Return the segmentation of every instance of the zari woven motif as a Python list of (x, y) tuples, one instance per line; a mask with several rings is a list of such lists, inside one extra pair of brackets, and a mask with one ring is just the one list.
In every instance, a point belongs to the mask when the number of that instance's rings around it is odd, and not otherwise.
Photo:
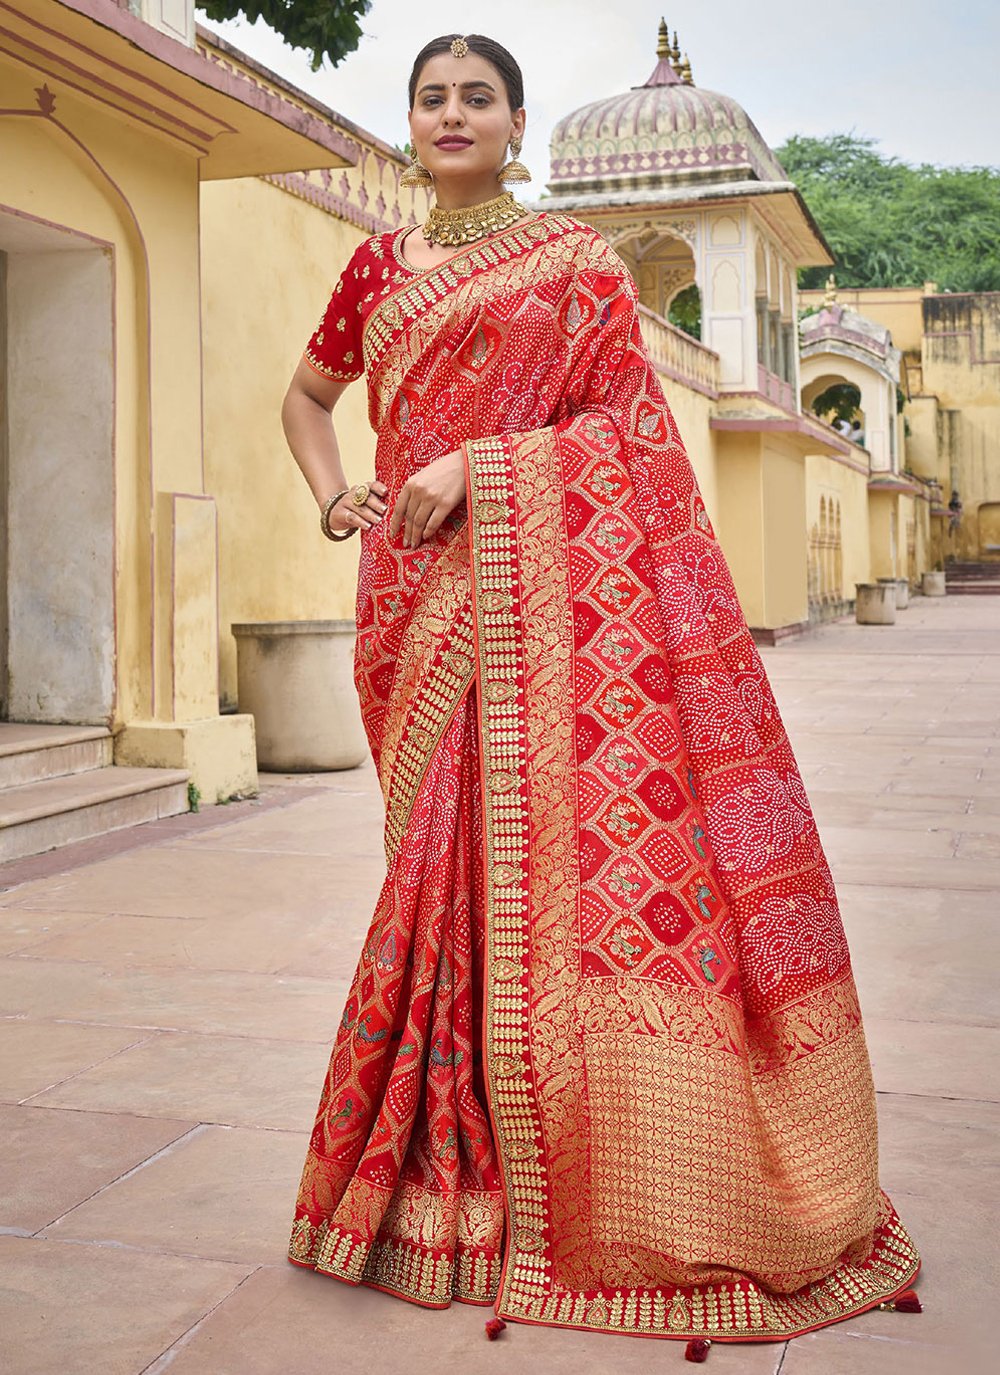
[(343, 373), (343, 352), (363, 350), (380, 477), (394, 496), (414, 468), (461, 448), (468, 461), (468, 505), (424, 548), (405, 552), (383, 527), (364, 535), (358, 605), (357, 686), (386, 801), (388, 872), (333, 1051), (300, 1190), (290, 1258), (313, 1269), (439, 1307), (455, 1297), (495, 1305), (503, 1318), (652, 1335), (739, 1340), (784, 1338), (854, 1314), (905, 1289), (919, 1266), (914, 1248), (878, 1183), (874, 1094), (855, 989), (833, 885), (792, 752), (679, 437), (642, 342), (633, 285), (620, 261), (592, 229), (545, 215), (423, 274), (407, 268), (392, 235), (368, 242), (346, 274), (377, 287), (335, 295), (332, 351), (312, 342), (309, 359), (330, 377)]

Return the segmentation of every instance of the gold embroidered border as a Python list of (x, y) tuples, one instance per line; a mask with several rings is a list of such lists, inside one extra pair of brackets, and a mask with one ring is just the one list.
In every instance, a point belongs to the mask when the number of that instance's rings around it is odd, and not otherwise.
[(493, 1302), (499, 1285), (501, 1257), (468, 1251), (459, 1244), (453, 1261), (406, 1242), (377, 1240), (373, 1243), (340, 1226), (315, 1225), (305, 1218), (299, 1218), (293, 1230), (288, 1256), (295, 1263), (353, 1284), (372, 1284), (427, 1306), (446, 1306), (454, 1298), (483, 1304)]
[(841, 1264), (833, 1274), (807, 1290), (785, 1295), (772, 1293), (746, 1279), (730, 1284), (617, 1292), (611, 1299), (577, 1292), (550, 1293), (530, 1310), (504, 1305), (504, 1314), (541, 1323), (643, 1335), (740, 1340), (782, 1340), (851, 1316), (892, 1297), (912, 1281), (920, 1265), (911, 1241), (886, 1201), (890, 1213), (875, 1258)]
[(391, 862), (403, 837), (418, 792), (429, 763), (453, 716), (475, 677), (475, 657), (472, 624), (472, 604), (465, 607), (452, 628), (448, 644), (441, 649), (425, 677), (413, 694), (406, 724), (393, 759), (387, 782), (385, 840), (387, 860)]
[(475, 609), (481, 684), (480, 707), (483, 758), (488, 940), (484, 1048), (486, 1079), (505, 1187), (508, 1257), (504, 1292), (513, 1285), (540, 1300), (550, 1287), (550, 1262), (546, 1253), (546, 1187), (540, 1152), (541, 1126), (528, 1058), (527, 979), (529, 897), (527, 776), (523, 751), (525, 728), (523, 644), (516, 593), (517, 572), (512, 477), (504, 438), (478, 439), (467, 444)]

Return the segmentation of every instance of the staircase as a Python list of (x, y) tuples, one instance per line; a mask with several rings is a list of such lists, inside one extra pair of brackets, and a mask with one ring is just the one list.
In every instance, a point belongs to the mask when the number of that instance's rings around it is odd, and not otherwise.
[(56, 847), (188, 810), (188, 772), (174, 769), (121, 767), (112, 765), (113, 743), (110, 731), (102, 727), (0, 723), (0, 863), (40, 853)]
[(987, 562), (955, 561), (946, 564), (946, 586), (949, 595), (1000, 595), (1000, 561)]

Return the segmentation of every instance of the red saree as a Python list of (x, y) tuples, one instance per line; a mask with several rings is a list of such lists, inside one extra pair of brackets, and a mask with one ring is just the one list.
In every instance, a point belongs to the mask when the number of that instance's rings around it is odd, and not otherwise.
[(878, 1182), (875, 1102), (862, 1024), (834, 889), (788, 739), (639, 330), (634, 287), (621, 262), (594, 230), (552, 214), (500, 235), (425, 274), (405, 267), (395, 235), (371, 242), (379, 285), (365, 314), (363, 345), (380, 478), (394, 496), (413, 469), (459, 448), (468, 456), (469, 507), (422, 549), (406, 552), (380, 528), (364, 537), (358, 604), (357, 686), (385, 797), (388, 871), (330, 1062), (300, 1189), (290, 1259), (434, 1307), (455, 1299), (494, 1304), (503, 1318), (646, 1335), (741, 1340), (781, 1339), (836, 1321), (893, 1297), (914, 1279), (919, 1258)]

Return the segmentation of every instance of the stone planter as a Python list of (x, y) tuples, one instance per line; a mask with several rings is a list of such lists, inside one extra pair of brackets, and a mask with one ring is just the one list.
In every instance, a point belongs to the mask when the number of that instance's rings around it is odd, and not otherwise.
[(926, 571), (922, 578), (922, 587), (923, 595), (927, 597), (941, 597), (946, 595), (946, 576), (944, 570)]
[(871, 584), (856, 584), (856, 623), (864, 625), (895, 625), (896, 615), (896, 606), (894, 581)]
[(235, 624), (231, 627), (237, 642), (237, 671), (239, 710), (254, 715), (259, 768), (272, 771), (303, 772), (349, 769), (358, 766), (369, 753), (352, 673), (356, 629), (353, 621), (291, 621)]
[(891, 586), (894, 590), (895, 606), (897, 610), (907, 609), (909, 602), (909, 584), (906, 578), (880, 578), (876, 581), (881, 585)]

